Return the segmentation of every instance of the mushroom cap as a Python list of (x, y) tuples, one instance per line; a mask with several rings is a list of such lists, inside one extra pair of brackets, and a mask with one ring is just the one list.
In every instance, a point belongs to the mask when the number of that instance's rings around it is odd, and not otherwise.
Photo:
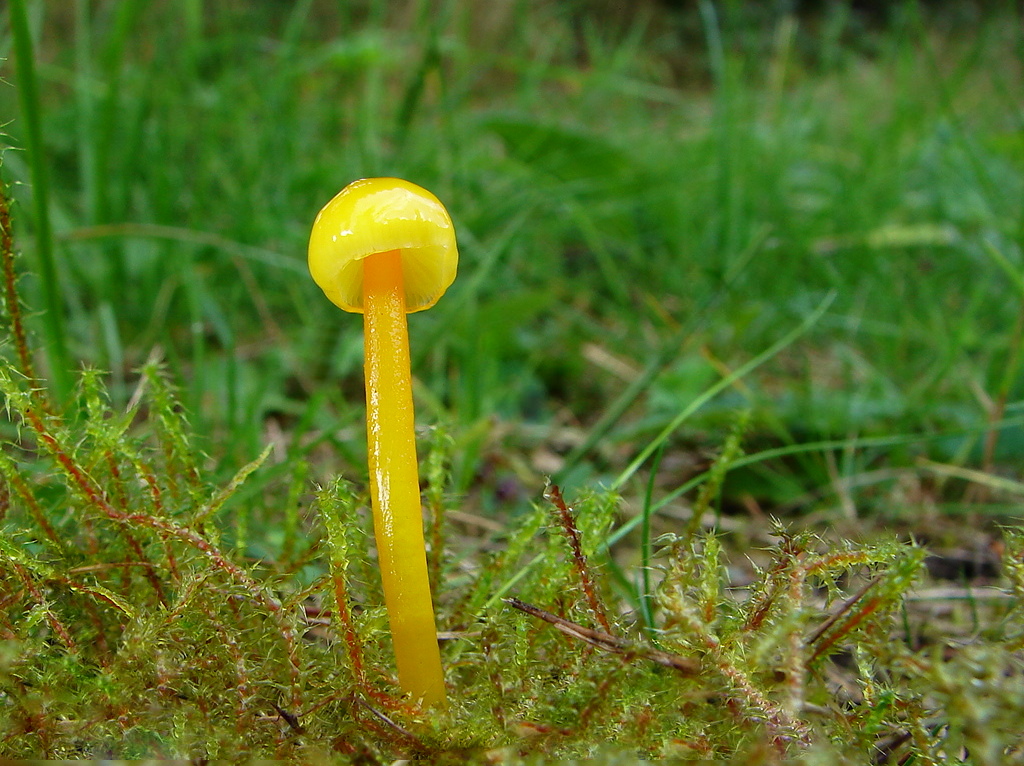
[(368, 178), (352, 182), (323, 207), (314, 221), (308, 248), (308, 266), (314, 280), (332, 302), (345, 311), (363, 313), (363, 259), (376, 253), (400, 250), (407, 312), (420, 311), (432, 307), (455, 279), (458, 259), (454, 228), (446, 209), (434, 195), (419, 186), (397, 178)]

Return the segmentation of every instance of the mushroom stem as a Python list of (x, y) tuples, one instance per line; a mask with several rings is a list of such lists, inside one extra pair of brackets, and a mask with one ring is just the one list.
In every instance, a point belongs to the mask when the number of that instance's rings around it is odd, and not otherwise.
[(426, 705), (445, 704), (445, 690), (426, 562), (415, 439), (407, 321), (400, 250), (369, 255), (363, 262), (363, 290), (368, 456), (372, 507), (379, 562), (401, 689)]

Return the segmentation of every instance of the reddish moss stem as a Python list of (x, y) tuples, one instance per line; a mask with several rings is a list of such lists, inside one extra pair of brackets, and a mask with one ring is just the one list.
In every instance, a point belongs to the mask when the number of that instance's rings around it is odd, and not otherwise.
[(556, 511), (556, 516), (570, 546), (576, 571), (580, 579), (586, 599), (595, 617), (605, 632), (611, 634), (612, 630), (603, 605), (597, 593), (582, 547), (579, 531), (575, 523), (571, 510), (565, 502), (559, 488), (555, 485), (551, 485), (546, 491), (545, 496), (553, 505)]
[(16, 353), (19, 361), (20, 370), (29, 382), (33, 397), (44, 409), (48, 407), (45, 397), (44, 389), (36, 374), (29, 347), (17, 290), (17, 277), (14, 265), (14, 247), (8, 195), (5, 188), (0, 187), (0, 259), (2, 265), (5, 301)]
[(349, 603), (346, 583), (340, 567), (331, 567), (336, 570), (332, 573), (336, 605), (335, 612), (337, 620), (344, 635), (344, 642), (354, 678), (360, 689), (366, 692), (367, 687), (361, 640), (355, 626)]
[[(71, 653), (76, 654), (80, 651), (77, 645), (67, 628), (50, 609), (46, 609), (45, 618), (47, 622)], [(45, 600), (44, 594), (38, 588), (30, 575), (19, 564), (12, 562), (12, 566), (37, 604), (43, 604)]]
[(884, 600), (880, 595), (870, 599), (856, 612), (851, 615), (840, 627), (816, 644), (815, 650), (808, 661), (813, 662), (825, 653), (836, 643), (845, 636), (849, 635), (853, 630), (869, 616), (877, 610)]
[(27, 484), (16, 472), (5, 476), (7, 481), (25, 505), (34, 520), (59, 550), (64, 548), (63, 542), (49, 522)]
[[(69, 453), (49, 431), (38, 413), (30, 409), (25, 413), (31, 427), (48, 451), (57, 461), (77, 488), (91, 504), (110, 519), (132, 526), (144, 526), (181, 541), (201, 552), (217, 567), (242, 586), (254, 600), (262, 604), (276, 622), (284, 644), (288, 660), (293, 709), (301, 709), (301, 690), (299, 666), (294, 630), (285, 617), (280, 604), (272, 597), (246, 572), (228, 559), (221, 551), (197, 533), (168, 520), (159, 518), (143, 513), (131, 513), (116, 509), (107, 499), (105, 494), (71, 457)], [(129, 545), (133, 540), (128, 533)]]

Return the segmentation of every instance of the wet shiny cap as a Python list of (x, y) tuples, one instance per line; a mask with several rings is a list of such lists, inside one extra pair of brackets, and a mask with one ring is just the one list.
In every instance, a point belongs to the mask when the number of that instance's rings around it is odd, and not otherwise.
[(319, 213), (314, 222), (308, 248), (308, 266), (313, 279), (333, 303), (345, 311), (363, 313), (362, 285), (363, 275), (362, 260), (376, 253), (400, 250), (407, 312), (420, 311), (432, 307), (455, 279), (458, 259), (454, 228), (446, 209), (434, 195), (419, 186), (397, 178), (371, 178), (354, 181), (337, 194)]

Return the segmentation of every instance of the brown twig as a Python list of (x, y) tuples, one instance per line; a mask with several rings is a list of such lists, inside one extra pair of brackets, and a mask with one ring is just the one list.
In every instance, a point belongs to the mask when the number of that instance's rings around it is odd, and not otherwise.
[(889, 763), (891, 758), (900, 747), (913, 738), (912, 732), (897, 732), (881, 740), (874, 745), (876, 752), (872, 762), (879, 765)]
[(807, 644), (814, 644), (846, 613), (876, 585), (882, 579), (880, 575), (867, 582), (862, 588), (840, 605), (836, 612), (826, 619), (811, 635), (807, 640)]
[(685, 675), (694, 675), (699, 671), (700, 665), (697, 661), (670, 653), (634, 645), (623, 639), (618, 638), (607, 633), (582, 626), (513, 597), (503, 599), (504, 602), (517, 609), (547, 622), (566, 635), (608, 652), (624, 655), (627, 659), (638, 658), (645, 659), (675, 670)]
[(275, 708), (281, 719), (284, 720), (295, 733), (300, 735), (305, 733), (304, 729), (301, 725), (297, 716), (284, 709), (275, 702), (271, 701), (271, 705)]
[(425, 749), (421, 740), (408, 730), (403, 727), (385, 714), (372, 706), (367, 701), (355, 696), (354, 701), (367, 710), (374, 716), (412, 743), (420, 749)]

